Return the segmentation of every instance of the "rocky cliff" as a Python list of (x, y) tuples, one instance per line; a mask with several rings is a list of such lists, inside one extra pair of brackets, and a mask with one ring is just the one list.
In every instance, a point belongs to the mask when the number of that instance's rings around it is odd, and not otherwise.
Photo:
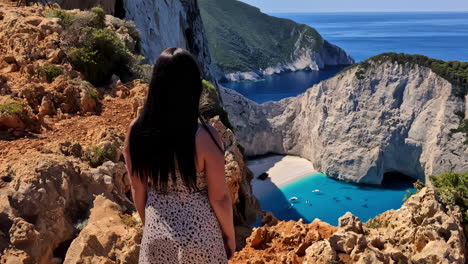
[(191, 51), (197, 58), (206, 79), (210, 80), (214, 79), (212, 60), (198, 6), (197, 1), (181, 0), (153, 1), (131, 0), (86, 0), (82, 1), (70, 0), (55, 0), (63, 9), (88, 9), (96, 6), (100, 6), (109, 14), (114, 15), (118, 12), (121, 17), (134, 22), (140, 34), (140, 44), (141, 52), (148, 64), (153, 64), (161, 52), (168, 47), (180, 47)]
[(318, 70), (330, 65), (348, 65), (355, 62), (345, 51), (323, 39), (321, 35), (314, 29), (306, 25), (296, 23), (290, 20), (270, 16), (263, 13), (257, 8), (236, 0), (200, 0), (199, 2), (202, 16), (206, 29), (208, 39), (215, 63), (222, 72), (218, 74), (218, 78), (229, 81), (252, 80), (260, 79), (264, 76), (287, 71), (308, 70)]
[[(131, 199), (128, 178), (121, 153), (124, 136), (130, 122), (138, 114), (147, 92), (147, 84), (139, 80), (123, 83), (114, 75), (111, 83), (102, 87), (95, 87), (85, 80), (85, 75), (75, 70), (62, 46), (67, 29), (63, 18), (45, 17), (42, 6), (33, 6), (16, 8), (11, 1), (0, 1), (0, 263), (137, 263), (142, 228)], [(226, 175), (233, 200), (234, 214), (239, 244), (251, 233), (247, 225), (254, 221), (258, 213), (258, 202), (252, 194), (250, 183), (252, 175), (245, 166), (243, 157), (235, 135), (223, 125), (211, 110), (219, 108), (218, 96), (204, 96), (202, 105), (211, 112), (205, 115), (222, 136), (226, 151)], [(118, 35), (109, 34), (116, 43), (128, 44), (125, 29), (113, 27), (126, 24), (118, 19), (107, 16), (104, 32), (115, 31)], [(94, 18), (93, 12), (74, 11), (53, 13), (66, 18), (71, 14), (76, 18)]]
[(447, 208), (437, 201), (437, 197), (433, 189), (425, 188), (418, 193), (410, 197), (400, 209), (387, 211), (366, 223), (362, 223), (357, 217), (348, 212), (340, 218), (338, 228), (331, 226), (316, 219), (310, 224), (305, 224), (300, 221), (279, 222), (270, 216), (264, 217), (264, 226), (257, 228), (247, 240), (247, 245), (244, 249), (237, 253), (231, 263), (241, 263), (256, 264), (271, 263), (314, 264), (337, 263), (385, 264), (390, 263), (426, 263), (434, 264), (465, 263), (467, 250), (466, 245), (466, 238), (461, 227), (461, 212), (455, 208)]
[(148, 63), (153, 64), (158, 56), (164, 49), (174, 46), (184, 48), (191, 51), (197, 58), (206, 79), (212, 80), (213, 72), (210, 52), (206, 38), (205, 33), (198, 6), (197, 1), (183, 0), (173, 0), (161, 1), (155, 0), (151, 1), (133, 0), (131, 1), (127, 0), (122, 2), (126, 13), (125, 18), (134, 22), (139, 31), (141, 39), (141, 51)]
[(222, 97), (234, 128), (247, 155), (258, 155), (271, 152), (285, 154), (296, 154), (311, 160), (316, 168), (331, 177), (358, 182), (379, 184), (387, 172), (399, 172), (424, 181), (425, 175), (436, 174), (446, 171), (455, 171), (462, 172), (468, 170), (468, 145), (464, 144), (466, 139), (464, 133), (453, 133), (460, 125), (461, 113), (465, 113), (466, 105), (464, 97), (456, 95), (458, 87), (435, 73), (431, 69), (418, 64), (395, 61), (383, 56), (352, 67), (332, 78), (315, 85), (299, 96), (260, 105), (248, 100), (232, 90), (223, 89)]

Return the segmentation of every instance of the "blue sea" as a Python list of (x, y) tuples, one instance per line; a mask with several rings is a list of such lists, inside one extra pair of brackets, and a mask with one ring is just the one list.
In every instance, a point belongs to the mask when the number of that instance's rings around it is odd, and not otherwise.
[[(275, 217), (282, 220), (297, 220), (302, 217), (305, 223), (309, 223), (318, 218), (333, 225), (338, 225), (338, 219), (348, 211), (359, 217), (363, 222), (367, 221), (371, 218), (390, 209), (396, 209), (400, 208), (407, 190), (414, 191), (411, 182), (405, 179), (400, 179), (394, 180), (390, 183), (385, 183), (381, 186), (364, 185), (349, 183), (332, 179), (320, 173), (315, 173), (290, 183), (264, 196), (259, 196), (258, 198), (263, 210), (272, 212)], [(290, 201), (291, 197), (296, 197), (298, 200)]]
[[(402, 52), (410, 54), (421, 54), (438, 59), (468, 61), (468, 12), (404, 12), (402, 13), (274, 13), (269, 15), (290, 19), (314, 27), (325, 39), (347, 51), (356, 61), (362, 61), (372, 56), (387, 52)], [(342, 69), (337, 67), (326, 69), (318, 73), (313, 71), (305, 71), (294, 73), (285, 73), (268, 77), (264, 81), (224, 83), (221, 85), (235, 90), (252, 100), (261, 103), (278, 100), (303, 93), (306, 89), (323, 80), (331, 77)]]

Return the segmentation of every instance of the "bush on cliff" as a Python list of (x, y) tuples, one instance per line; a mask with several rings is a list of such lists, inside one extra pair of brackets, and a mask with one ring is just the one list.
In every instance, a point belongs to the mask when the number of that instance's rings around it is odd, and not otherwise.
[(131, 76), (131, 63), (135, 61), (135, 59), (129, 50), (125, 46), (114, 31), (106, 28), (100, 29), (88, 27), (85, 31), (82, 43), (71, 49), (68, 54), (70, 61), (77, 70), (83, 73), (83, 74), (87, 80), (96, 85), (101, 85), (107, 82), (113, 74), (117, 74), (121, 78)]
[[(128, 81), (136, 77), (140, 77), (142, 71), (139, 66), (142, 60), (131, 52), (112, 26), (106, 27), (106, 16), (102, 8), (95, 7), (89, 11), (81, 12), (69, 18), (66, 12), (61, 10), (50, 10), (50, 16), (58, 17), (62, 20), (70, 21), (63, 31), (61, 45), (67, 54), (69, 60), (75, 69), (81, 72), (87, 81), (91, 82), (94, 85), (103, 85), (107, 83), (113, 74), (117, 75), (124, 81)], [(135, 41), (139, 41), (138, 32), (135, 27), (125, 26), (128, 30), (129, 34)], [(126, 25), (132, 23), (123, 23)]]
[(74, 18), (74, 16), (63, 10), (59, 9), (46, 9), (44, 12), (44, 16), (52, 18), (59, 18), (60, 20), (60, 24), (64, 27), (70, 26), (73, 22)]
[(468, 172), (460, 173), (447, 172), (441, 174), (437, 176), (431, 175), (430, 179), (434, 186), (438, 194), (440, 200), (443, 204), (453, 206), (459, 206), (463, 215), (463, 221), (466, 226), (468, 223)]
[(374, 62), (381, 63), (387, 61), (395, 62), (401, 64), (418, 65), (429, 68), (438, 75), (450, 82), (453, 86), (452, 94), (455, 96), (464, 98), (468, 93), (468, 62), (452, 61), (444, 61), (431, 58), (421, 55), (411, 55), (403, 53), (385, 53), (371, 57), (367, 60), (347, 68), (360, 67), (356, 75), (358, 79), (362, 79), (364, 74), (370, 66), (370, 62)]
[(22, 103), (17, 101), (14, 101), (0, 105), (0, 114), (7, 114), (19, 116), (23, 115), (24, 111), (24, 107)]
[(43, 64), (45, 65), (39, 66), (37, 68), (37, 72), (39, 76), (46, 78), (47, 82), (52, 83), (58, 76), (62, 75), (64, 71), (62, 67), (50, 64)]
[(204, 80), (202, 82), (203, 88), (203, 92), (207, 98), (207, 101), (212, 102), (207, 104), (209, 107), (202, 105), (200, 109), (203, 115), (209, 118), (216, 117), (214, 116), (219, 116), (220, 120), (226, 128), (234, 130), (232, 125), (229, 119), (228, 114), (222, 107), (219, 102), (219, 97), (216, 89), (214, 85), (208, 81)]
[(115, 146), (111, 145), (110, 147), (105, 147), (93, 146), (86, 150), (85, 154), (84, 155), (85, 160), (87, 160), (91, 167), (95, 168), (101, 165), (105, 162), (111, 160), (115, 157), (117, 150)]

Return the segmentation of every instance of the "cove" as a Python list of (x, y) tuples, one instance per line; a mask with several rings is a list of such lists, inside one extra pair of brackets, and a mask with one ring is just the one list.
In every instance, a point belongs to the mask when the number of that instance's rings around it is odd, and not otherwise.
[(289, 97), (296, 96), (304, 92), (309, 88), (321, 81), (331, 78), (345, 68), (347, 66), (329, 66), (324, 69), (319, 71), (307, 71), (305, 70), (293, 72), (287, 72), (266, 76), (263, 80), (257, 81), (225, 82), (219, 83), (224, 87), (232, 89), (249, 99), (258, 103), (262, 103), (270, 101), (278, 101), (284, 98)]
[[(260, 195), (256, 195), (261, 205), (263, 210), (272, 212), (274, 216), (281, 220), (299, 220), (301, 217), (305, 223), (309, 223), (318, 218), (333, 225), (338, 225), (338, 218), (349, 211), (358, 217), (364, 222), (388, 210), (400, 208), (403, 203), (403, 199), (408, 190), (416, 191), (412, 187), (412, 182), (405, 179), (397, 179), (379, 186), (348, 183), (330, 178), (321, 173), (313, 173), (275, 189), (267, 194)], [(297, 197), (296, 201), (289, 201), (293, 197)]]

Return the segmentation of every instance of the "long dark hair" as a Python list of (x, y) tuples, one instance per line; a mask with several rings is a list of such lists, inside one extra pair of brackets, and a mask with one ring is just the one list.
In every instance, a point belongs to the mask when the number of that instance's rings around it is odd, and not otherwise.
[(198, 127), (199, 109), (199, 103), (202, 90), (202, 82), (200, 70), (193, 56), (186, 50), (179, 48), (170, 48), (163, 51), (155, 63), (146, 101), (141, 114), (132, 127), (129, 138), (130, 156), (132, 164), (132, 173), (142, 179), (147, 176), (152, 180), (155, 188), (162, 191), (167, 190), (169, 175), (175, 183), (176, 169), (180, 172), (184, 183), (191, 190), (196, 190), (196, 168), (195, 164), (196, 156), (195, 138)]

